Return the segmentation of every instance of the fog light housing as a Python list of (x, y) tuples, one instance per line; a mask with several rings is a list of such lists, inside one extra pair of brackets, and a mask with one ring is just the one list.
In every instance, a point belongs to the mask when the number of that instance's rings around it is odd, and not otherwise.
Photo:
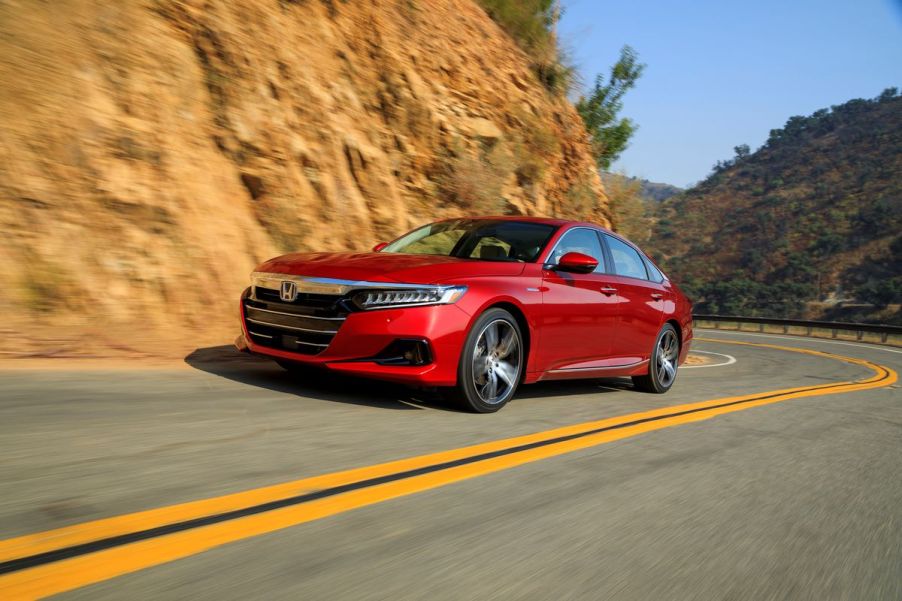
[(399, 339), (394, 341), (375, 357), (375, 361), (382, 365), (404, 365), (415, 366), (426, 365), (432, 362), (432, 357), (429, 345), (425, 340), (411, 339)]

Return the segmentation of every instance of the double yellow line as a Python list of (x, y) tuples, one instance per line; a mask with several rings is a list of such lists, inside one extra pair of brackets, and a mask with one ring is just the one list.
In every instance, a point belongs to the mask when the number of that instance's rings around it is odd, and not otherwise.
[(195, 554), (225, 544), (362, 507), (531, 462), (657, 430), (790, 399), (871, 389), (891, 385), (898, 377), (891, 369), (865, 360), (792, 347), (719, 340), (709, 341), (767, 348), (819, 356), (867, 367), (874, 372), (868, 379), (786, 389), (680, 405), (569, 426), (528, 435), (319, 476), (223, 496), (110, 518), (0, 541), (0, 599), (34, 599), (55, 594)]

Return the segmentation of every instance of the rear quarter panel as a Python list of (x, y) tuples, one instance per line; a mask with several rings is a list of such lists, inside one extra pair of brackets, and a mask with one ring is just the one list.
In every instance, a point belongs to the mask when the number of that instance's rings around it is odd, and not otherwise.
[(694, 334), (693, 330), (692, 309), (692, 305), (690, 301), (676, 285), (671, 282), (669, 285), (672, 291), (673, 305), (673, 310), (665, 315), (666, 319), (675, 321), (680, 326), (681, 340), (681, 350), (679, 360), (680, 364), (684, 363), (690, 350)]

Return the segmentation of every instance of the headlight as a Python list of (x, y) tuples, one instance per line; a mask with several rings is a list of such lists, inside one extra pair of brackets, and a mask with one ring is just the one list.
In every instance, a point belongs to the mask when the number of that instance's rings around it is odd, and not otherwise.
[(383, 308), (445, 304), (453, 303), (460, 299), (467, 290), (467, 286), (443, 286), (441, 287), (433, 287), (398, 289), (377, 289), (360, 291), (352, 297), (353, 303), (359, 308), (365, 310)]

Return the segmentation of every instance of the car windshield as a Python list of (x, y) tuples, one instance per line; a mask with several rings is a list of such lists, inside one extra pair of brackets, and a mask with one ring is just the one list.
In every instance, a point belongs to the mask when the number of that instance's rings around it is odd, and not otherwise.
[(555, 225), (507, 220), (494, 220), (460, 219), (433, 223), (415, 230), (386, 246), (381, 252), (395, 253), (439, 255), (482, 260), (528, 262), (535, 261), (555, 230)]

